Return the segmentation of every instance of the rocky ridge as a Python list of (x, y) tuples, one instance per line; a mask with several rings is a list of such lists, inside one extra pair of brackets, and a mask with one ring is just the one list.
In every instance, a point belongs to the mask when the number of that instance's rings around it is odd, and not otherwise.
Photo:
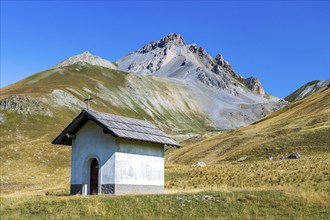
[(329, 87), (330, 83), (330, 82), (329, 78), (328, 80), (316, 80), (309, 82), (302, 86), (298, 89), (286, 97), (285, 98), (286, 101), (292, 102), (300, 100), (306, 97), (323, 88), (328, 87)]
[(172, 33), (160, 39), (147, 44), (140, 49), (117, 61), (120, 70), (147, 75), (154, 75), (177, 78), (187, 80), (197, 80), (210, 87), (226, 91), (230, 94), (238, 94), (235, 88), (240, 82), (251, 91), (261, 96), (265, 94), (260, 82), (256, 77), (250, 77), (246, 79), (239, 74), (235, 72), (233, 68), (228, 61), (224, 59), (222, 55), (218, 54), (213, 58), (203, 47), (199, 47), (195, 44), (188, 45), (184, 40), (180, 34)]
[(145, 45), (144, 47), (136, 51), (138, 53), (144, 54), (149, 52), (157, 48), (162, 48), (166, 47), (169, 43), (176, 45), (180, 45), (183, 46), (187, 45), (183, 39), (180, 34), (173, 33), (166, 36), (159, 40), (157, 40)]
[(1, 100), (0, 101), (0, 110), (7, 110), (21, 114), (37, 114), (52, 117), (53, 113), (47, 108), (46, 108), (40, 100), (31, 97), (18, 95), (13, 95)]
[(261, 96), (265, 95), (265, 93), (263, 89), (259, 80), (255, 77), (248, 77), (250, 78), (243, 79), (244, 84), (252, 91), (260, 95)]

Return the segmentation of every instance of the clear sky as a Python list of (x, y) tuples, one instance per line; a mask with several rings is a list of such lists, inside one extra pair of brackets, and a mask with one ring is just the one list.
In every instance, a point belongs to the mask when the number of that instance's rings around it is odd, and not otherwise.
[(329, 79), (329, 1), (183, 1), (160, 1), (156, 2), (148, 1), (118, 1), (114, 2), (106, 1), (1, 1), (1, 87), (11, 84), (30, 75), (47, 69), (67, 58), (87, 50), (94, 54), (110, 61), (114, 61), (140, 48), (145, 44), (161, 38), (170, 33), (180, 33), (188, 44), (193, 43), (204, 47), (213, 57), (219, 52), (230, 62), (236, 71), (245, 77), (254, 76), (259, 78), (267, 93), (280, 97), (284, 97), (312, 79)]

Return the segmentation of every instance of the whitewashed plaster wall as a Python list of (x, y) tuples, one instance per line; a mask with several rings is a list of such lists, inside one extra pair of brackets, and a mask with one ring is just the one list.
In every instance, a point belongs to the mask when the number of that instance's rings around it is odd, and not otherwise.
[(115, 155), (115, 164), (116, 168), (115, 175), (115, 184), (142, 185), (153, 185), (164, 186), (164, 154), (163, 145), (143, 142), (139, 141), (130, 141), (121, 139), (118, 143), (119, 143), (119, 148)]
[(75, 138), (72, 143), (71, 182), (71, 184), (89, 184), (90, 170), (90, 163), (93, 158), (97, 159), (99, 163), (99, 184), (114, 184), (114, 180), (115, 174), (114, 175), (115, 159), (114, 154), (116, 150), (117, 146), (117, 142), (115, 138), (111, 135), (104, 133), (102, 128), (92, 121), (88, 121), (77, 133)]
[(164, 190), (164, 154), (163, 145), (131, 140), (116, 138), (109, 134), (105, 134), (102, 128), (92, 121), (88, 121), (76, 134), (76, 138), (72, 142), (71, 184), (81, 184), (87, 186), (87, 192), (89, 195), (90, 173), (90, 164), (92, 159), (95, 158), (99, 161), (99, 193), (102, 184), (115, 184), (116, 193), (162, 193)]

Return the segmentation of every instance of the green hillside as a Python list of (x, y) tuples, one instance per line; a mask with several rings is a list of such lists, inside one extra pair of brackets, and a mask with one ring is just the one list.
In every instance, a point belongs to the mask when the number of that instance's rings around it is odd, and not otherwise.
[[(49, 97), (55, 90), (66, 93), (81, 101), (89, 96), (93, 97), (92, 107), (97, 110), (125, 116), (145, 119), (153, 121), (159, 126), (170, 131), (179, 130), (198, 130), (210, 127), (211, 123), (207, 116), (202, 111), (195, 102), (191, 101), (191, 96), (187, 90), (182, 84), (170, 79), (148, 76), (149, 77), (126, 73), (96, 66), (75, 64), (73, 65), (56, 69), (51, 69), (38, 73), (5, 88), (1, 89), (0, 101), (11, 95), (16, 95), (27, 96), (33, 98), (41, 98), (50, 99), (50, 105), (53, 100)], [(66, 111), (71, 104), (67, 97), (59, 97), (63, 103), (57, 106), (47, 105), (42, 107), (48, 108), (54, 113), (61, 109)], [(84, 105), (79, 108), (75, 108), (73, 112), (78, 113)], [(56, 118), (58, 114), (54, 114)], [(182, 123), (175, 123), (178, 121)]]
[(91, 104), (92, 108), (96, 110), (136, 118), (150, 120), (170, 134), (174, 134), (179, 131), (205, 131), (212, 128), (209, 119), (198, 109), (197, 105), (192, 102), (187, 103), (186, 100), (191, 100), (190, 95), (182, 85), (164, 78), (141, 76), (89, 65), (74, 65), (58, 69), (52, 69), (36, 74), (0, 90), (0, 100), (5, 100), (7, 104), (11, 102), (11, 108), (4, 109), (4, 102), (0, 109), (1, 144), (0, 149), (1, 193), (29, 192), (38, 193), (39, 190), (43, 192), (54, 189), (67, 189), (69, 182), (69, 176), (71, 149), (67, 147), (59, 147), (49, 144), (85, 106), (83, 99), (89, 96), (94, 98)]

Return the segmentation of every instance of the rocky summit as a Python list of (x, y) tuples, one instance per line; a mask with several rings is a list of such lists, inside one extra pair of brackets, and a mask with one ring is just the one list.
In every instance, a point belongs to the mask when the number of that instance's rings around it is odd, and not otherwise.
[(168, 44), (181, 45), (181, 46), (186, 45), (185, 41), (183, 39), (180, 34), (172, 33), (174, 34), (170, 34), (164, 37), (160, 40), (154, 41), (148, 44), (147, 44), (142, 48), (137, 51), (137, 53), (145, 54), (157, 48), (163, 48), (167, 46)]
[(186, 80), (195, 81), (199, 81), (210, 87), (220, 89), (232, 94), (236, 95), (239, 93), (235, 87), (240, 86), (244, 87), (256, 94), (263, 96), (265, 95), (264, 91), (259, 80), (253, 76), (246, 79), (239, 74), (235, 72), (233, 68), (228, 61), (224, 59), (222, 55), (218, 54), (213, 58), (203, 47), (199, 47), (195, 44), (188, 45), (184, 40), (180, 34), (172, 33), (160, 39), (147, 44), (140, 49), (122, 58), (117, 61), (120, 70), (130, 72), (148, 75), (154, 75), (166, 77), (171, 77)]
[[(220, 53), (213, 57), (209, 54), (205, 48), (199, 47), (195, 44), (187, 44), (180, 34), (172, 33), (158, 40), (153, 41), (132, 53), (116, 61), (119, 70), (126, 72), (164, 77), (177, 80), (187, 86), (194, 98), (204, 110), (215, 124), (215, 126), (226, 127), (233, 127), (245, 125), (266, 115), (273, 111), (279, 109), (287, 103), (282, 100), (271, 96), (266, 93), (262, 87), (261, 82), (255, 77), (244, 78), (241, 74), (235, 72), (234, 68)], [(262, 111), (267, 110), (267, 112)]]
[(98, 56), (96, 56), (92, 54), (88, 51), (86, 51), (81, 54), (76, 55), (69, 58), (65, 60), (53, 67), (53, 68), (57, 68), (61, 67), (68, 66), (78, 63), (82, 64), (86, 64), (87, 63), (91, 65), (99, 66), (112, 69), (117, 69), (117, 68), (113, 63)]

